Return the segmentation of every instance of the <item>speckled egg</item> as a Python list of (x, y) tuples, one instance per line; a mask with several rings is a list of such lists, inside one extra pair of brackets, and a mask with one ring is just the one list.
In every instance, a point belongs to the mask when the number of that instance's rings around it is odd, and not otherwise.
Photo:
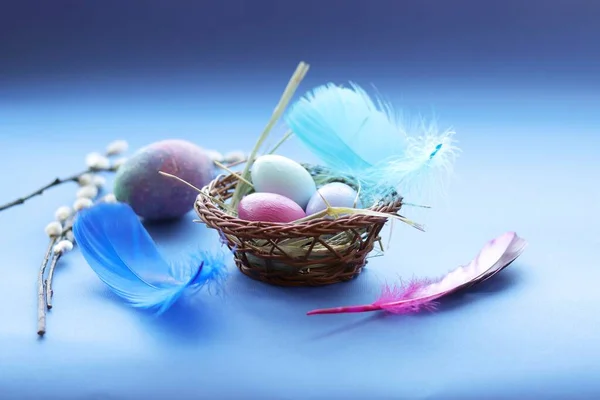
[(154, 221), (174, 219), (182, 216), (191, 210), (198, 193), (188, 186), (172, 178), (164, 176), (157, 172), (162, 171), (177, 176), (199, 188), (203, 187), (211, 181), (214, 175), (214, 165), (207, 153), (200, 147), (190, 142), (182, 140), (166, 140), (153, 143), (139, 150), (119, 168), (115, 178), (114, 187), (114, 193), (118, 201), (129, 204), (136, 213), (145, 219)]
[[(354, 208), (354, 202), (356, 201), (357, 193), (353, 188), (343, 183), (337, 182), (332, 182), (321, 187), (311, 198), (306, 208), (306, 214), (311, 215), (326, 209), (326, 204), (323, 198), (333, 207), (341, 207)], [(361, 208), (362, 206), (359, 199), (355, 208)]]
[(278, 194), (261, 192), (259, 193), (253, 193), (248, 195), (243, 198), (238, 205), (238, 215), (240, 219), (248, 221), (278, 222), (285, 223), (294, 221), (305, 217), (305, 212), (299, 205), (292, 200), (284, 196)]
[(251, 177), (254, 188), (256, 192), (263, 192), (279, 194), (290, 199), (303, 208), (307, 205), (311, 197), (316, 191), (316, 186), (314, 181), (309, 172), (298, 163), (286, 157), (278, 155), (264, 155), (256, 159), (251, 170)]

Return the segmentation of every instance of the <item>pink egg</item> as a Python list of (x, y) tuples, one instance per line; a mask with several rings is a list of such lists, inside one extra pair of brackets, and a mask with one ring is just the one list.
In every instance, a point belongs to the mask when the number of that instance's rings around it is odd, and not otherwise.
[(244, 197), (238, 204), (238, 215), (240, 219), (248, 221), (278, 222), (285, 223), (297, 220), (306, 216), (304, 210), (296, 203), (290, 199), (281, 195), (271, 193), (262, 192), (258, 193), (253, 193)]

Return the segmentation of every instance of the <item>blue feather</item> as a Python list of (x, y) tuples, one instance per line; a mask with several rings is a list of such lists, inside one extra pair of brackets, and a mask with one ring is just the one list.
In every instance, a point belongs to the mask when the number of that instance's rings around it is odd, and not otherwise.
[(73, 225), (75, 239), (86, 261), (102, 281), (115, 293), (135, 308), (149, 309), (161, 314), (177, 301), (187, 289), (198, 289), (208, 282), (217, 281), (225, 275), (225, 265), (224, 260), (206, 252), (198, 252), (187, 256), (185, 260), (177, 263), (167, 262), (131, 207), (123, 203), (100, 203), (79, 213)]
[(377, 99), (373, 100), (362, 88), (354, 84), (348, 88), (327, 84), (316, 88), (294, 103), (285, 116), (286, 123), (303, 144), (327, 166), (337, 174), (356, 179), (361, 186), (361, 193), (372, 201), (376, 201), (386, 196), (392, 188), (404, 195), (417, 192), (422, 194), (432, 183), (438, 190), (443, 185), (445, 176), (451, 172), (454, 159), (458, 151), (453, 140), (454, 131), (438, 132), (434, 124), (418, 126), (418, 135), (409, 134), (406, 128), (401, 126), (393, 114), (391, 106)]

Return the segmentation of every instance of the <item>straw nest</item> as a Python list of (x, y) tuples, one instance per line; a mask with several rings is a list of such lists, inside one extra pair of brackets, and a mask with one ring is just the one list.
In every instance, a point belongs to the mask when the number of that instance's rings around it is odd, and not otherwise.
[[(396, 215), (402, 205), (402, 197), (394, 193), (387, 201), (379, 202), (367, 210), (378, 212), (378, 215), (355, 214), (332, 217), (327, 215), (297, 222), (287, 223), (251, 222), (242, 220), (226, 205), (232, 196), (239, 181), (238, 174), (233, 174), (219, 176), (203, 188), (195, 203), (195, 210), (201, 221), (211, 228), (217, 230), (225, 243), (233, 252), (236, 264), (241, 272), (251, 278), (279, 286), (322, 286), (351, 280), (360, 274), (367, 261), (367, 257), (380, 241), (379, 234), (387, 220), (382, 213), (392, 216)], [(322, 167), (305, 165), (319, 186), (334, 181), (341, 181), (353, 186), (351, 182), (340, 179), (331, 178)]]

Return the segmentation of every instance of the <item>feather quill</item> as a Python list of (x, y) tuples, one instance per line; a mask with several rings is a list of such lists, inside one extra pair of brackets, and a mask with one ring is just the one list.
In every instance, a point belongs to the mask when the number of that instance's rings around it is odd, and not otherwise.
[(187, 289), (197, 289), (210, 282), (219, 282), (224, 276), (226, 270), (224, 260), (215, 255), (201, 251), (187, 255), (186, 259), (178, 262), (169, 262), (165, 259), (131, 207), (123, 203), (100, 203), (79, 213), (73, 225), (73, 233), (85, 260), (103, 282), (116, 294), (133, 307), (152, 310), (158, 314), (162, 313), (178, 300)]
[(417, 127), (419, 135), (409, 135), (406, 128), (402, 127), (394, 114), (391, 106), (378, 99), (373, 99), (358, 85), (352, 84), (347, 89), (330, 83), (314, 89), (292, 105), (284, 118), (289, 127), (305, 146), (336, 174), (355, 179), (361, 186), (361, 193), (372, 202), (385, 197), (393, 189), (405, 196), (409, 192), (422, 194), (432, 190), (443, 190), (442, 186), (451, 170), (459, 149), (454, 145), (454, 132), (450, 130), (439, 132), (435, 124), (420, 123)]
[(423, 310), (430, 310), (435, 309), (436, 301), (441, 298), (491, 278), (509, 265), (521, 255), (527, 245), (526, 241), (513, 232), (508, 232), (489, 242), (484, 246), (475, 259), (465, 266), (461, 266), (453, 270), (440, 279), (436, 280), (425, 279), (412, 281), (407, 284), (392, 287), (385, 285), (380, 296), (374, 303), (366, 305), (330, 308), (311, 311), (307, 315), (368, 312), (381, 310), (397, 314), (404, 314), (413, 313)]

